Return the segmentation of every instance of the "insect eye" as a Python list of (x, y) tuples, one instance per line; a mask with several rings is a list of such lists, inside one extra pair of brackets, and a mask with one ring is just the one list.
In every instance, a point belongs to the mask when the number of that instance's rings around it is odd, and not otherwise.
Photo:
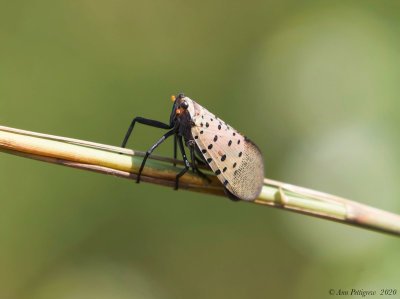
[(188, 103), (185, 101), (184, 100), (181, 104), (181, 106), (183, 109), (187, 109), (188, 107)]

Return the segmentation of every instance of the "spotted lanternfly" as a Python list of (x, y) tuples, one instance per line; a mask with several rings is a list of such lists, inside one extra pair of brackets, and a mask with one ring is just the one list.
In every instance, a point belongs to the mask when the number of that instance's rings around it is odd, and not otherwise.
[(255, 144), (203, 107), (183, 94), (179, 94), (176, 98), (172, 97), (174, 102), (169, 124), (140, 117), (134, 118), (123, 141), (122, 147), (124, 148), (136, 122), (155, 127), (170, 130), (159, 139), (146, 153), (137, 176), (137, 182), (139, 182), (142, 171), (149, 155), (167, 138), (174, 135), (174, 157), (176, 158), (178, 144), (186, 167), (176, 176), (175, 189), (178, 189), (179, 178), (189, 169), (190, 164), (186, 156), (183, 144), (183, 139), (190, 151), (192, 169), (202, 176), (206, 177), (197, 167), (196, 160), (206, 162), (221, 182), (228, 197), (233, 200), (241, 200), (252, 201), (259, 196), (264, 181), (264, 167), (263, 156)]

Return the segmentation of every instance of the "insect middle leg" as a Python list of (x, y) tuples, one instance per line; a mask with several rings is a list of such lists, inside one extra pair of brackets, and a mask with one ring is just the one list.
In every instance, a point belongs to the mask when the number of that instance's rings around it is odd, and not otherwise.
[(130, 136), (136, 122), (146, 125), (158, 128), (165, 129), (170, 129), (174, 126), (170, 124), (169, 125), (161, 122), (159, 121), (148, 119), (141, 117), (135, 117), (132, 122), (126, 134), (121, 147), (125, 147), (128, 140)]
[[(175, 133), (174, 138), (174, 155), (173, 157), (175, 161), (177, 158), (177, 136)], [(176, 166), (176, 164), (174, 161), (173, 165)]]
[(140, 177), (144, 167), (147, 159), (152, 152), (163, 142), (169, 137), (175, 133), (175, 132), (173, 129), (165, 134), (149, 149), (146, 153), (144, 157), (138, 173), (137, 178), (137, 183), (141, 182), (140, 181)]
[(182, 138), (181, 136), (177, 136), (177, 139), (182, 156), (185, 164), (185, 168), (178, 174), (177, 173), (175, 184), (175, 190), (177, 190), (179, 186), (179, 178), (185, 174), (189, 169), (190, 168), (190, 164), (186, 156), (183, 143)]

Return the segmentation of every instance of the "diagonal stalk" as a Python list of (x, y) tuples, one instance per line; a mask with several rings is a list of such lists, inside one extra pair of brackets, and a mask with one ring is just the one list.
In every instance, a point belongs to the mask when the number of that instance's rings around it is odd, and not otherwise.
[[(103, 173), (135, 180), (145, 153), (118, 147), (75, 139), (56, 136), (21, 130), (8, 127), (0, 126), (0, 151), (6, 153), (56, 164)], [(253, 203), (275, 207), (356, 226), (390, 234), (400, 236), (400, 215), (391, 213), (339, 197), (308, 189), (264, 178), (264, 184), (261, 194)], [(182, 169), (181, 165), (176, 167), (173, 164), (182, 165), (181, 161), (151, 154), (141, 176), (141, 181), (173, 187), (175, 183), (175, 177)], [(215, 176), (210, 172), (206, 174), (210, 182), (198, 175), (190, 171), (180, 178), (180, 188), (186, 190), (225, 196), (221, 184)]]

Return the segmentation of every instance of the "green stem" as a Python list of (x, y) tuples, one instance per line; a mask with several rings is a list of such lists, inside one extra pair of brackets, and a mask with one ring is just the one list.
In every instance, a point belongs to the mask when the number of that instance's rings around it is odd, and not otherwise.
[[(56, 164), (98, 172), (131, 179), (135, 179), (144, 154), (132, 150), (80, 140), (38, 133), (0, 126), (0, 151), (11, 154)], [(261, 194), (253, 203), (270, 206), (339, 222), (390, 234), (400, 236), (400, 215), (394, 214), (339, 197), (316, 191), (264, 178), (264, 184)], [(173, 166), (173, 162), (182, 166), (181, 161), (153, 155), (148, 160), (141, 177), (141, 181), (173, 187), (175, 178), (182, 168)], [(180, 188), (192, 191), (212, 194), (225, 197), (221, 184), (211, 172), (207, 173), (208, 181), (192, 172), (188, 172), (180, 180)]]

